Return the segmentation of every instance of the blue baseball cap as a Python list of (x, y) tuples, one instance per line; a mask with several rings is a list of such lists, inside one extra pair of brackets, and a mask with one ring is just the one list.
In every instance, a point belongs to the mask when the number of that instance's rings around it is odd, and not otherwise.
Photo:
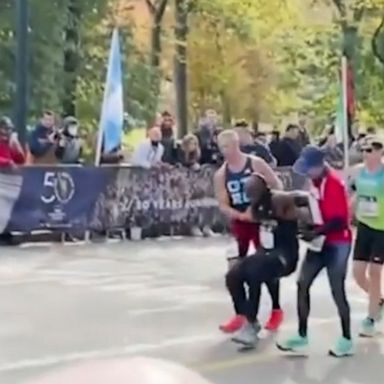
[(293, 171), (301, 175), (307, 175), (310, 169), (325, 166), (325, 154), (323, 150), (317, 146), (311, 145), (307, 145), (302, 151), (299, 158), (298, 158), (293, 166)]

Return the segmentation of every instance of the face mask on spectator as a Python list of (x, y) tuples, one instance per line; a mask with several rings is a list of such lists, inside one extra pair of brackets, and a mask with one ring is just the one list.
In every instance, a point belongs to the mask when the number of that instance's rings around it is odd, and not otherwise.
[(159, 143), (159, 141), (157, 141), (151, 140), (151, 142), (152, 146), (157, 147), (158, 147)]
[(72, 125), (68, 127), (68, 134), (73, 137), (76, 137), (78, 133), (78, 129), (77, 125)]

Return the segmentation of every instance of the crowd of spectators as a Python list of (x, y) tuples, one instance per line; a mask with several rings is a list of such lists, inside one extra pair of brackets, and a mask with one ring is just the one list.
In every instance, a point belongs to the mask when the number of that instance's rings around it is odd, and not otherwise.
[[(159, 167), (173, 169), (172, 176), (168, 181), (173, 183), (181, 180), (182, 168), (191, 170), (187, 179), (202, 178), (202, 174), (193, 171), (204, 172), (205, 165), (220, 165), (223, 161), (217, 143), (218, 134), (222, 131), (217, 113), (213, 110), (207, 110), (195, 130), (178, 141), (174, 119), (171, 113), (166, 111), (161, 114), (152, 128), (148, 130), (146, 138), (138, 144), (129, 158), (124, 158), (121, 146), (116, 148), (111, 153), (102, 155), (101, 164), (117, 164), (122, 163), (150, 169)], [(80, 124), (76, 118), (70, 116), (59, 121), (53, 112), (46, 111), (38, 123), (28, 133), (27, 141), (24, 147), (19, 142), (16, 131), (10, 119), (6, 117), (0, 118), (0, 167), (14, 168), (26, 164), (48, 165), (63, 164), (82, 165), (83, 143)], [(236, 122), (233, 127), (238, 133), (243, 152), (262, 158), (273, 167), (292, 166), (300, 155), (303, 147), (310, 143), (306, 117), (304, 113), (299, 118), (297, 124), (288, 124), (282, 133), (280, 130), (261, 131), (252, 129), (249, 123), (243, 120)], [(334, 127), (328, 127), (317, 143), (323, 148), (328, 162), (336, 168), (342, 168), (344, 160), (343, 147), (337, 141)], [(349, 150), (350, 164), (360, 163), (362, 159), (361, 144), (366, 134), (359, 134), (355, 140), (351, 140)], [(141, 190), (147, 200), (161, 191), (156, 183)], [(210, 229), (201, 225), (198, 218), (193, 225), (192, 232), (209, 235)], [(122, 196), (116, 211), (116, 204), (112, 206), (116, 212), (122, 210), (127, 204)], [(179, 213), (172, 211), (169, 216), (170, 220), (177, 221)], [(125, 192), (126, 186), (123, 182), (117, 190)], [(0, 234), (0, 242), (7, 239), (8, 234)], [(179, 186), (171, 189), (179, 192), (185, 189)], [(116, 200), (117, 196), (106, 196), (106, 200)], [(375, 133), (374, 128), (367, 128), (367, 134)], [(201, 183), (196, 180), (193, 185), (198, 187)], [(190, 195), (186, 194), (182, 199), (187, 201)], [(210, 183), (211, 178), (207, 176), (207, 182)], [(199, 194), (194, 190), (194, 196)], [(159, 173), (160, 179), (163, 173)]]
[[(115, 148), (111, 153), (101, 155), (101, 164), (117, 164), (122, 162), (146, 168), (161, 166), (183, 166), (197, 171), (204, 164), (220, 165), (222, 160), (217, 143), (217, 137), (221, 129), (218, 116), (214, 110), (210, 109), (203, 116), (194, 132), (178, 141), (174, 119), (171, 113), (164, 111), (158, 118), (154, 126), (148, 130), (146, 139), (137, 145), (130, 158), (124, 158), (121, 147)], [(69, 116), (59, 121), (52, 111), (45, 111), (41, 119), (29, 133), (27, 143), (24, 151), (19, 142), (11, 120), (5, 117), (0, 120), (0, 166), (10, 165), (33, 164), (49, 165), (60, 164), (82, 164), (83, 144), (78, 120), (74, 117)], [(303, 147), (310, 143), (306, 115), (302, 113), (299, 117), (297, 124), (288, 124), (283, 133), (279, 130), (272, 130), (268, 132), (251, 130), (249, 123), (243, 120), (236, 122), (233, 127), (238, 132), (242, 149), (246, 153), (261, 157), (272, 166), (292, 166), (300, 154)], [(334, 127), (327, 127), (318, 143), (324, 150), (328, 161), (336, 167), (341, 168), (343, 164), (343, 147), (337, 143)], [(351, 165), (361, 161), (360, 143), (366, 134), (359, 134), (357, 138), (351, 142), (349, 153)], [(367, 133), (371, 134), (374, 128), (368, 128)]]
[[(164, 112), (155, 126), (149, 130), (147, 139), (138, 145), (134, 152), (131, 164), (147, 168), (170, 165), (180, 165), (197, 170), (204, 164), (212, 164), (221, 165), (222, 159), (217, 143), (217, 137), (221, 130), (218, 117), (214, 110), (208, 110), (205, 115), (200, 121), (196, 131), (179, 141), (177, 141), (173, 118), (169, 112)], [(249, 123), (244, 120), (238, 121), (233, 125), (238, 134), (243, 152), (263, 158), (270, 166), (291, 166), (299, 156), (302, 148), (310, 142), (305, 121), (302, 117), (297, 125), (289, 124), (282, 136), (276, 129), (270, 132), (254, 131), (250, 128)]]

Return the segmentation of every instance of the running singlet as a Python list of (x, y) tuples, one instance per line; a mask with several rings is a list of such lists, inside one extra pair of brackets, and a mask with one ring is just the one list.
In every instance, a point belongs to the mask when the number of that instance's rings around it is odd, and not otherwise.
[(373, 229), (380, 230), (384, 230), (384, 167), (376, 173), (369, 173), (364, 167), (357, 176), (355, 182), (357, 202), (356, 213), (358, 221)]
[(291, 273), (296, 269), (299, 257), (298, 225), (297, 221), (283, 220), (278, 219), (278, 220), (267, 222), (262, 222), (260, 226), (260, 242), (262, 247), (267, 254), (270, 254), (270, 257), (275, 257), (277, 264), (281, 270), (279, 275), (283, 276)]
[(245, 192), (245, 186), (248, 180), (253, 172), (252, 164), (252, 160), (249, 156), (243, 169), (239, 172), (232, 172), (227, 164), (225, 167), (225, 184), (226, 188), (229, 198), (231, 207), (241, 212), (245, 212), (249, 206), (250, 201)]

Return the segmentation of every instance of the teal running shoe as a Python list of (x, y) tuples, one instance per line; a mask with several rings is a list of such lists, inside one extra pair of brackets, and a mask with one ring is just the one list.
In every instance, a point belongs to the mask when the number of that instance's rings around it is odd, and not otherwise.
[(302, 354), (306, 354), (308, 346), (309, 346), (308, 338), (306, 337), (301, 337), (300, 335), (296, 335), (276, 344), (277, 348), (281, 351), (286, 352), (292, 352)]
[(337, 341), (335, 345), (329, 352), (330, 355), (336, 357), (343, 357), (352, 356), (354, 353), (354, 348), (352, 340), (342, 337), (337, 340)]
[(367, 318), (362, 321), (361, 328), (359, 334), (360, 337), (372, 338), (376, 333), (376, 329), (375, 322), (374, 320), (370, 318)]

